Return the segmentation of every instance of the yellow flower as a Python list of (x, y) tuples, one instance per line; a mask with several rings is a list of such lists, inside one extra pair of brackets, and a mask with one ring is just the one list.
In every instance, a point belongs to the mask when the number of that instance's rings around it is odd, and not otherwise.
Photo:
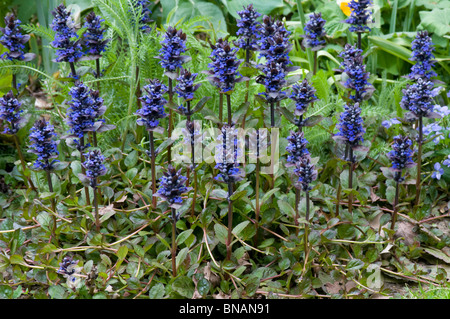
[(338, 5), (341, 9), (345, 15), (350, 16), (351, 12), (351, 8), (348, 7), (348, 2), (349, 4), (350, 0), (336, 0), (336, 1)]

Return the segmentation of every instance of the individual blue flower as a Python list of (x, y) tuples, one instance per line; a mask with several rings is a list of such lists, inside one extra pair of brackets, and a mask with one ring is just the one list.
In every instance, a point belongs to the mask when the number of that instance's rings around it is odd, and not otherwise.
[(424, 78), (428, 80), (437, 75), (432, 69), (435, 62), (433, 59), (436, 57), (432, 53), (434, 49), (433, 44), (431, 38), (428, 34), (428, 31), (419, 31), (418, 32), (415, 38), (412, 42), (412, 54), (409, 60), (417, 62), (411, 67), (411, 71), (408, 77), (413, 80), (419, 78)]
[(350, 17), (343, 22), (350, 24), (349, 31), (352, 32), (365, 32), (372, 30), (366, 25), (373, 22), (372, 17), (372, 12), (368, 7), (373, 4), (372, 0), (352, 0), (347, 4), (351, 11)]
[(354, 104), (349, 104), (344, 105), (344, 112), (340, 114), (340, 119), (338, 125), (339, 132), (335, 134), (333, 138), (338, 142), (345, 143), (353, 148), (359, 145), (364, 140), (363, 137), (365, 130), (363, 126), (363, 120), (361, 117), (361, 109), (358, 102)]
[(166, 72), (174, 73), (178, 69), (182, 67), (183, 63), (187, 62), (191, 58), (188, 56), (182, 54), (186, 52), (186, 34), (179, 30), (171, 26), (170, 25), (164, 35), (164, 38), (161, 43), (162, 46), (159, 52), (160, 55), (156, 58), (160, 59), (160, 63)]
[(443, 165), (445, 165), (450, 168), (450, 155), (448, 155), (446, 159), (443, 161)]
[(401, 123), (398, 119), (394, 118), (386, 120), (385, 120), (380, 124), (384, 127), (388, 129), (389, 128), (393, 125), (401, 124)]
[(293, 63), (290, 60), (289, 53), (292, 48), (292, 44), (290, 43), (288, 35), (287, 35), (281, 33), (277, 33), (267, 39), (267, 43), (269, 44), (268, 48), (261, 53), (266, 57), (266, 65), (274, 63), (281, 65), (284, 70), (288, 72), (288, 66)]
[(56, 62), (66, 62), (75, 63), (83, 54), (81, 44), (75, 29), (75, 23), (63, 3), (61, 4), (52, 11), (54, 18), (51, 25), (52, 30), (56, 32), (55, 38), (51, 45), (58, 50), (56, 50)]
[(440, 180), (440, 179), (444, 173), (444, 171), (441, 167), (440, 163), (438, 162), (437, 161), (434, 165), (434, 171), (432, 173), (431, 177), (434, 179)]
[(295, 186), (306, 192), (310, 191), (312, 188), (310, 184), (317, 179), (318, 174), (314, 164), (311, 163), (311, 158), (308, 154), (302, 156), (295, 164), (294, 174), (299, 178), (295, 184)]
[(22, 123), (22, 119), (21, 114), (24, 111), (20, 109), (22, 103), (17, 99), (12, 91), (7, 92), (0, 100), (0, 118), (10, 126), (6, 126), (2, 134), (16, 134), (20, 128), (20, 124)]
[(443, 118), (449, 115), (450, 115), (450, 111), (448, 107), (449, 106), (441, 106), (436, 104), (433, 108), (433, 112), (435, 112), (441, 116)]
[(392, 162), (392, 166), (390, 169), (395, 172), (394, 179), (397, 182), (401, 182), (405, 179), (401, 175), (402, 170), (414, 166), (415, 164), (412, 158), (413, 152), (411, 148), (412, 144), (412, 140), (406, 136), (399, 135), (394, 137), (394, 142), (392, 146), (392, 150), (386, 155)]
[(105, 28), (102, 28), (101, 24), (105, 20), (91, 11), (86, 17), (84, 27), (88, 29), (84, 32), (84, 42), (87, 49), (87, 54), (94, 56), (100, 56), (106, 49), (109, 39), (105, 40), (104, 37)]
[(296, 107), (294, 115), (302, 115), (306, 112), (308, 104), (309, 104), (317, 100), (317, 98), (315, 94), (316, 92), (315, 88), (311, 85), (309, 83), (307, 79), (304, 79), (301, 83), (296, 83), (292, 86), (292, 90), (289, 98), (295, 102)]
[(343, 86), (352, 91), (351, 92), (349, 98), (355, 102), (361, 103), (363, 99), (367, 98), (366, 94), (370, 94), (373, 90), (373, 87), (368, 81), (370, 73), (366, 71), (366, 67), (363, 61), (362, 50), (356, 49), (356, 47), (346, 44), (343, 51), (339, 55), (339, 57), (343, 58), (343, 62), (341, 64), (342, 69), (339, 70), (346, 74), (346, 80), (342, 82)]
[(237, 44), (241, 49), (254, 51), (258, 50), (257, 40), (259, 36), (261, 25), (256, 19), (262, 15), (254, 9), (252, 3), (242, 10), (237, 12), (241, 19), (237, 21), (237, 27), (239, 28), (236, 34), (239, 38)]
[(90, 181), (90, 186), (94, 188), (97, 186), (97, 178), (106, 174), (106, 168), (103, 163), (105, 159), (103, 155), (101, 154), (100, 150), (95, 149), (84, 154), (85, 158), (85, 162), (82, 163), (82, 165), (86, 170), (86, 176)]
[(5, 27), (0, 29), (3, 35), (0, 39), (0, 43), (9, 51), (2, 54), (0, 58), (5, 58), (9, 60), (29, 61), (35, 58), (35, 54), (31, 53), (24, 53), (25, 43), (29, 42), (30, 36), (28, 35), (23, 35), (20, 25), (21, 21), (17, 19), (14, 14), (8, 14), (4, 19), (5, 23)]
[(287, 137), (288, 142), (288, 146), (285, 148), (288, 153), (287, 160), (287, 167), (291, 166), (295, 166), (296, 163), (300, 161), (303, 156), (309, 154), (309, 152), (306, 146), (308, 142), (304, 137), (304, 132), (297, 132), (291, 131), (291, 135)]
[(177, 171), (173, 166), (169, 164), (167, 171), (163, 172), (163, 176), (159, 180), (160, 184), (156, 194), (153, 195), (161, 198), (169, 204), (169, 207), (176, 208), (181, 207), (183, 201), (181, 195), (188, 192), (191, 188), (186, 186), (187, 178), (181, 174), (181, 169)]
[(79, 260), (73, 260), (73, 257), (69, 256), (65, 256), (60, 264), (59, 263), (60, 267), (57, 272), (57, 273), (65, 275), (71, 275), (75, 273), (75, 265), (77, 265), (78, 261)]
[(163, 96), (168, 89), (159, 79), (150, 80), (148, 85), (144, 86), (144, 90), (146, 94), (140, 97), (143, 106), (134, 113), (139, 116), (138, 120), (136, 121), (138, 125), (145, 126), (148, 131), (153, 131), (158, 128), (161, 119), (167, 116), (164, 109), (164, 106), (167, 102)]
[(216, 148), (215, 160), (216, 164), (215, 169), (218, 169), (219, 172), (215, 178), (218, 181), (226, 183), (234, 183), (243, 179), (243, 170), (239, 166), (238, 157), (243, 154), (239, 146), (237, 136), (237, 132), (235, 128), (226, 124), (221, 127), (221, 132), (217, 138), (218, 144)]
[(213, 61), (207, 65), (211, 70), (205, 72), (211, 75), (208, 79), (212, 84), (219, 88), (221, 93), (225, 93), (233, 90), (236, 83), (244, 80), (244, 77), (239, 77), (238, 69), (241, 62), (236, 56), (237, 48), (231, 48), (230, 43), (226, 40), (219, 38), (216, 44), (211, 46), (212, 52), (209, 58)]
[(319, 11), (319, 13), (313, 13), (309, 15), (309, 21), (307, 21), (304, 28), (305, 34), (302, 43), (304, 47), (309, 48), (313, 51), (317, 51), (324, 47), (326, 42), (323, 38), (326, 34), (324, 27), (326, 20), (322, 19), (322, 15)]
[(34, 168), (47, 171), (51, 171), (54, 167), (55, 162), (56, 163), (60, 161), (53, 159), (58, 157), (59, 153), (57, 149), (57, 145), (59, 141), (55, 141), (54, 137), (58, 135), (54, 132), (54, 126), (48, 122), (43, 119), (39, 119), (41, 120), (36, 121), (34, 125), (30, 130), (29, 138), (31, 143), (28, 152), (32, 153), (37, 155), (37, 159), (34, 164)]
[(403, 94), (402, 98), (400, 102), (400, 106), (404, 109), (411, 112), (407, 115), (413, 118), (426, 117), (440, 117), (438, 113), (433, 112), (434, 107), (434, 103), (433, 98), (439, 94), (441, 87), (434, 88), (433, 82), (423, 78), (418, 78), (414, 83), (408, 84), (406, 88), (402, 90)]

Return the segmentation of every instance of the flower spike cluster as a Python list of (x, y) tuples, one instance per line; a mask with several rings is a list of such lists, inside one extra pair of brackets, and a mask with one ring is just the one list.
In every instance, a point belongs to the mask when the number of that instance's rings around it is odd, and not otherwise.
[(90, 186), (94, 188), (97, 187), (97, 179), (98, 177), (106, 174), (106, 168), (103, 163), (105, 159), (103, 155), (101, 154), (100, 150), (95, 149), (84, 154), (86, 160), (82, 164), (86, 171), (86, 176), (90, 181)]
[(182, 201), (181, 195), (187, 192), (192, 188), (186, 186), (187, 178), (181, 174), (181, 169), (177, 171), (173, 166), (169, 164), (168, 169), (163, 175), (160, 179), (160, 185), (157, 192), (154, 196), (160, 197), (169, 204), (169, 207), (176, 208), (181, 207)]
[(161, 119), (167, 116), (164, 109), (164, 105), (168, 102), (163, 96), (167, 91), (168, 89), (159, 79), (153, 79), (155, 80), (150, 80), (148, 85), (144, 86), (144, 90), (146, 93), (140, 99), (142, 103), (142, 108), (137, 110), (135, 114), (140, 117), (137, 121), (137, 125), (145, 126), (148, 131), (153, 131), (158, 128)]
[(285, 148), (288, 153), (287, 160), (287, 167), (295, 166), (297, 162), (300, 162), (301, 158), (306, 155), (310, 154), (306, 146), (308, 142), (304, 137), (304, 132), (297, 132), (291, 131), (291, 135), (287, 137), (288, 142), (288, 146)]
[(70, 132), (76, 137), (81, 138), (85, 135), (86, 132), (92, 131), (96, 131), (103, 121), (98, 121), (99, 117), (104, 114), (105, 108), (103, 105), (103, 99), (98, 96), (98, 91), (93, 91), (82, 82), (76, 82), (69, 92), (72, 98), (68, 103), (69, 105), (66, 122), (71, 128)]
[(152, 3), (148, 0), (137, 0), (136, 2), (136, 6), (141, 9), (140, 30), (141, 30), (146, 33), (151, 32), (151, 27), (147, 25), (153, 21), (154, 20), (151, 20), (150, 16), (152, 12), (149, 7)]
[(57, 49), (56, 52), (56, 62), (76, 62), (83, 54), (81, 45), (75, 30), (75, 24), (70, 14), (67, 10), (64, 4), (60, 4), (56, 9), (52, 11), (54, 18), (51, 25), (52, 30), (56, 32), (55, 38), (53, 42), (51, 42), (52, 46)]
[(302, 115), (306, 112), (308, 104), (318, 100), (315, 94), (316, 91), (314, 87), (309, 83), (307, 79), (305, 79), (299, 83), (295, 83), (292, 87), (291, 95), (288, 97), (295, 102), (296, 108), (294, 114), (298, 116)]
[(301, 157), (295, 164), (294, 175), (298, 176), (298, 180), (295, 186), (300, 188), (306, 192), (311, 190), (312, 188), (310, 184), (317, 179), (318, 173), (315, 167), (311, 162), (311, 158), (308, 154)]
[(371, 30), (368, 24), (373, 22), (372, 16), (372, 12), (368, 7), (373, 4), (372, 0), (351, 0), (348, 6), (351, 11), (350, 17), (343, 22), (347, 23), (351, 25), (349, 29), (350, 32), (365, 32)]
[(221, 131), (221, 133), (218, 137), (218, 144), (216, 148), (216, 152), (215, 157), (216, 164), (215, 169), (219, 170), (218, 175), (214, 178), (218, 181), (226, 183), (234, 183), (242, 180), (244, 171), (239, 167), (238, 158), (241, 154), (241, 151), (238, 145), (237, 132), (233, 126), (223, 125)]
[(347, 75), (347, 80), (342, 83), (345, 87), (351, 91), (349, 98), (355, 102), (361, 103), (363, 99), (367, 98), (367, 95), (372, 93), (373, 87), (368, 81), (370, 74), (369, 72), (366, 72), (366, 67), (363, 61), (362, 50), (356, 48), (356, 47), (346, 44), (343, 52), (338, 55), (344, 60), (341, 64), (342, 69), (339, 70)]
[(361, 109), (358, 102), (354, 104), (343, 105), (345, 110), (340, 116), (340, 121), (338, 124), (339, 132), (335, 134), (333, 138), (338, 142), (345, 143), (354, 148), (360, 145), (361, 142), (363, 142), (363, 136), (365, 132), (363, 125), (362, 126), (363, 121), (361, 117)]
[(394, 137), (394, 142), (392, 146), (392, 150), (386, 155), (392, 162), (392, 166), (390, 169), (395, 172), (394, 179), (397, 182), (401, 182), (405, 179), (401, 177), (401, 173), (403, 169), (412, 167), (412, 166), (416, 165), (412, 159), (413, 150), (411, 150), (412, 142), (410, 138), (406, 136), (399, 135)]
[(244, 78), (239, 76), (238, 68), (241, 62), (236, 56), (237, 48), (231, 48), (230, 43), (220, 37), (215, 45), (211, 45), (212, 51), (210, 58), (213, 61), (207, 65), (213, 70), (208, 71), (206, 72), (212, 76), (208, 77), (208, 78), (212, 84), (219, 88), (221, 93), (225, 93), (233, 90), (236, 83), (244, 80)]
[(237, 27), (239, 28), (236, 34), (239, 38), (237, 44), (238, 47), (245, 50), (257, 51), (258, 49), (257, 40), (259, 36), (261, 25), (256, 19), (262, 15), (254, 9), (252, 3), (243, 10), (236, 13), (242, 18), (237, 21)]
[(404, 109), (410, 111), (407, 115), (414, 119), (421, 117), (440, 117), (440, 115), (434, 112), (433, 113), (434, 105), (433, 98), (438, 95), (441, 88), (440, 87), (434, 88), (434, 84), (430, 81), (425, 78), (418, 78), (414, 83), (408, 84), (406, 88), (402, 90), (403, 96), (400, 102), (400, 106)]
[(31, 143), (28, 151), (37, 155), (37, 159), (34, 164), (34, 168), (49, 171), (53, 170), (55, 162), (56, 163), (60, 161), (56, 160), (50, 160), (57, 157), (59, 153), (57, 147), (58, 142), (53, 139), (57, 135), (54, 131), (54, 126), (49, 123), (43, 119), (39, 119), (41, 120), (36, 121), (34, 125), (30, 130), (29, 138)]
[(5, 23), (5, 27), (0, 29), (3, 35), (0, 39), (0, 43), (10, 51), (6, 52), (1, 55), (0, 58), (5, 58), (9, 60), (30, 61), (35, 58), (35, 54), (31, 53), (24, 53), (25, 43), (29, 42), (30, 36), (28, 35), (23, 35), (20, 26), (21, 21), (17, 19), (14, 14), (8, 14), (4, 19)]
[(195, 91), (202, 85), (200, 84), (193, 85), (195, 80), (198, 75), (198, 73), (192, 73), (188, 70), (184, 69), (181, 69), (180, 75), (177, 79), (177, 83), (175, 87), (175, 91), (178, 95), (179, 97), (184, 99), (185, 101), (189, 101), (193, 99)]
[(21, 103), (14, 95), (12, 91), (7, 92), (0, 100), (0, 119), (9, 123), (9, 127), (5, 127), (3, 134), (16, 134), (20, 128), (20, 125), (22, 121), (21, 114), (24, 111), (20, 109)]
[(433, 77), (437, 75), (432, 69), (435, 62), (433, 59), (435, 58), (432, 52), (434, 50), (432, 40), (427, 31), (419, 31), (416, 36), (416, 37), (412, 42), (412, 54), (410, 60), (417, 62), (411, 67), (411, 71), (408, 77), (413, 80), (415, 79), (422, 78), (430, 80)]
[(326, 21), (322, 18), (322, 14), (320, 13), (313, 13), (309, 15), (310, 19), (306, 24), (304, 28), (305, 34), (304, 39), (302, 43), (304, 47), (309, 48), (313, 51), (317, 51), (324, 47), (324, 44), (327, 42), (322, 38), (326, 35), (324, 28)]
[(182, 67), (183, 63), (187, 62), (190, 58), (189, 56), (181, 55), (186, 52), (186, 34), (179, 30), (171, 26), (170, 25), (165, 33), (163, 41), (161, 43), (162, 46), (158, 53), (161, 54), (157, 57), (160, 61), (161, 66), (165, 69), (166, 72), (175, 72), (177, 69)]
[(86, 17), (84, 27), (88, 29), (86, 31), (84, 34), (84, 41), (87, 48), (87, 53), (94, 56), (100, 56), (105, 50), (110, 39), (104, 40), (104, 33), (106, 29), (101, 27), (101, 23), (105, 20), (91, 11)]

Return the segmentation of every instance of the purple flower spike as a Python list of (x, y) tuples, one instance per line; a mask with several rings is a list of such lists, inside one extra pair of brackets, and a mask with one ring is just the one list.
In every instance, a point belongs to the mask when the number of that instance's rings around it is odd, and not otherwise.
[(215, 170), (216, 169), (220, 170), (219, 171), (218, 175), (214, 178), (218, 181), (226, 183), (234, 183), (242, 180), (244, 174), (243, 170), (239, 167), (238, 158), (241, 154), (241, 150), (239, 147), (237, 137), (237, 132), (234, 127), (235, 126), (224, 125), (221, 130), (221, 133), (218, 137), (219, 144), (217, 145), (215, 158), (216, 162)]
[(313, 86), (309, 84), (307, 79), (304, 79), (302, 82), (294, 84), (292, 87), (291, 95), (288, 97), (296, 103), (295, 115), (301, 115), (305, 113), (307, 109), (308, 104), (318, 100), (315, 94), (316, 90)]
[(20, 128), (20, 124), (22, 123), (22, 119), (20, 114), (24, 111), (20, 109), (21, 103), (14, 95), (12, 91), (7, 92), (0, 100), (0, 119), (8, 123), (9, 123), (9, 127), (5, 127), (3, 134), (16, 134)]
[(184, 186), (186, 185), (187, 178), (181, 174), (181, 169), (177, 171), (173, 166), (169, 164), (168, 169), (159, 180), (160, 184), (157, 193), (153, 195), (161, 198), (169, 204), (169, 207), (175, 208), (177, 209), (181, 207), (183, 201), (181, 195), (189, 191), (192, 188)]
[(87, 48), (87, 54), (95, 56), (100, 56), (102, 52), (106, 51), (107, 44), (110, 40), (104, 40), (104, 33), (106, 29), (101, 27), (101, 23), (105, 21), (101, 17), (96, 15), (94, 12), (90, 12), (86, 17), (84, 27), (88, 29), (86, 31), (84, 34), (84, 42)]
[(150, 80), (148, 85), (144, 86), (144, 90), (146, 93), (140, 99), (142, 103), (142, 108), (137, 110), (135, 114), (141, 117), (137, 120), (137, 124), (145, 126), (148, 131), (152, 131), (156, 130), (159, 126), (160, 120), (168, 115), (164, 112), (164, 106), (167, 102), (163, 96), (168, 89), (159, 79), (153, 79), (155, 80)]
[(42, 119), (35, 122), (34, 126), (30, 129), (30, 133), (29, 138), (31, 143), (30, 148), (28, 152), (36, 154), (38, 157), (34, 164), (34, 168), (42, 170), (49, 171), (53, 170), (55, 162), (56, 163), (60, 161), (56, 160), (50, 160), (57, 157), (59, 153), (57, 150), (57, 145), (59, 141), (55, 141), (53, 138), (58, 135), (54, 131), (54, 126), (47, 122), (43, 119)]
[(410, 60), (417, 62), (412, 66), (410, 74), (408, 76), (411, 80), (422, 78), (429, 80), (433, 77), (437, 75), (432, 69), (435, 62), (433, 59), (435, 58), (432, 52), (434, 50), (432, 41), (427, 31), (419, 31), (416, 36), (415, 40), (412, 41), (412, 54)]
[(241, 19), (237, 21), (237, 27), (239, 28), (236, 35), (240, 37), (236, 45), (245, 50), (250, 50), (254, 51), (258, 50), (257, 39), (259, 38), (259, 34), (261, 27), (261, 25), (256, 19), (262, 15), (254, 9), (252, 3), (242, 10), (237, 12)]
[(318, 172), (315, 167), (311, 162), (311, 158), (309, 155), (305, 155), (300, 158), (301, 159), (295, 163), (294, 175), (298, 176), (298, 180), (295, 186), (300, 188), (306, 192), (311, 190), (313, 188), (309, 185), (317, 179)]
[(61, 4), (51, 12), (54, 17), (51, 26), (52, 30), (56, 32), (55, 38), (51, 45), (58, 50), (56, 50), (56, 62), (77, 62), (79, 58), (81, 58), (83, 54), (81, 45), (75, 30), (75, 24), (70, 14), (67, 10), (63, 3)]
[(29, 42), (30, 36), (28, 35), (23, 35), (20, 25), (21, 21), (17, 19), (14, 14), (9, 14), (4, 18), (5, 24), (5, 28), (0, 28), (0, 31), (4, 34), (0, 39), (0, 43), (10, 51), (6, 52), (0, 56), (0, 58), (5, 58), (9, 60), (30, 61), (35, 58), (35, 54), (31, 53), (24, 53), (25, 43)]
[(390, 169), (395, 172), (394, 179), (397, 182), (401, 182), (405, 179), (401, 177), (401, 173), (403, 169), (412, 167), (412, 166), (416, 165), (412, 159), (413, 151), (411, 150), (412, 142), (410, 138), (406, 136), (399, 135), (394, 137), (394, 142), (392, 146), (392, 150), (386, 155), (392, 162), (392, 166)]
[(101, 154), (100, 150), (94, 150), (88, 152), (84, 154), (86, 160), (82, 164), (86, 171), (86, 176), (90, 181), (90, 186), (94, 188), (97, 186), (97, 178), (100, 176), (105, 175), (107, 170), (103, 163), (105, 159), (103, 155)]
[(347, 23), (351, 25), (349, 29), (350, 32), (365, 32), (372, 30), (366, 25), (372, 22), (373, 20), (371, 16), (372, 12), (367, 8), (373, 3), (372, 0), (351, 0), (348, 4), (348, 6), (351, 10), (351, 16), (343, 22)]
[(326, 35), (324, 28), (326, 21), (322, 18), (322, 14), (320, 13), (313, 13), (309, 15), (310, 20), (306, 24), (304, 28), (305, 34), (305, 38), (302, 43), (304, 47), (309, 48), (313, 51), (317, 51), (324, 47), (326, 41), (322, 39)]
[(173, 77), (176, 77), (175, 72), (177, 69), (183, 67), (181, 66), (191, 58), (182, 54), (186, 52), (186, 34), (179, 30), (171, 26), (169, 26), (167, 30), (161, 43), (162, 47), (159, 51), (160, 56), (156, 57), (161, 60), (160, 63), (167, 73), (174, 73)]
[(296, 165), (296, 163), (300, 161), (302, 157), (309, 154), (309, 152), (306, 146), (308, 142), (304, 137), (304, 132), (297, 132), (291, 131), (291, 135), (287, 139), (289, 143), (285, 150), (288, 152), (287, 161), (287, 167)]
[(358, 103), (354, 103), (356, 104), (344, 105), (345, 110), (340, 116), (340, 121), (338, 124), (339, 132), (335, 134), (333, 138), (338, 142), (347, 143), (350, 147), (354, 148), (358, 146), (363, 140), (363, 136), (365, 132), (363, 125), (363, 121), (360, 115), (361, 114), (361, 110)]

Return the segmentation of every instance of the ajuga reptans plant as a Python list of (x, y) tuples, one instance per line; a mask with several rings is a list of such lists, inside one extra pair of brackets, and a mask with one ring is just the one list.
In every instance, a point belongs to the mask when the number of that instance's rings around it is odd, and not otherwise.
[(258, 51), (258, 46), (257, 42), (259, 35), (261, 24), (256, 19), (262, 15), (255, 10), (252, 3), (242, 10), (237, 12), (241, 19), (237, 20), (237, 27), (239, 28), (236, 34), (239, 38), (235, 45), (246, 51), (246, 63), (249, 63), (250, 59), (251, 51)]

